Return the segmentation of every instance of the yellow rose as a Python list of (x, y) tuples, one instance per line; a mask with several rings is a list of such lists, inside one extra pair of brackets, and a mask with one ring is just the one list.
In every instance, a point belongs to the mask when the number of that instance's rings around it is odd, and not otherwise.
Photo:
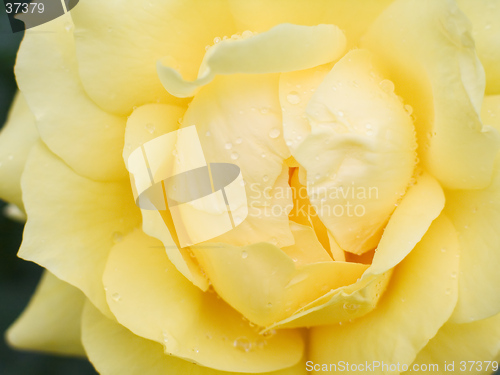
[[(48, 269), (26, 311), (6, 334), (14, 347), (87, 356), (101, 374), (220, 374), (229, 373), (304, 374), (308, 372), (399, 373), (411, 372), (490, 373), (497, 369), (500, 346), (500, 233), (500, 158), (500, 0), (393, 0), (163, 1), (110, 1), (84, 0), (69, 13), (26, 32), (15, 68), (20, 91), (0, 140), (1, 197), (26, 210), (27, 222), (19, 255)], [(245, 206), (225, 188), (210, 188), (226, 194), (207, 203), (186, 202), (183, 208), (143, 209), (141, 194), (157, 182), (162, 163), (186, 171), (200, 167), (200, 154), (206, 162), (237, 166), (243, 183)], [(200, 140), (154, 149), (150, 146), (164, 136), (190, 131)], [(218, 220), (231, 211), (233, 228), (210, 238), (202, 236), (219, 228)], [(178, 213), (190, 242), (184, 247), (174, 213)], [(200, 185), (181, 186), (181, 194), (204, 187)], [(244, 213), (238, 218), (233, 198)]]

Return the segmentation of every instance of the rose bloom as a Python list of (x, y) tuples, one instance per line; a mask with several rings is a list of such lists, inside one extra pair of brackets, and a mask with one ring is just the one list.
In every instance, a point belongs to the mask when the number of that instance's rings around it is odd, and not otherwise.
[[(106, 1), (84, 0), (66, 15), (27, 31), (18, 54), (15, 72), (20, 89), (0, 139), (1, 197), (26, 212), (27, 220), (19, 256), (47, 269), (27, 309), (6, 333), (10, 345), (23, 349), (87, 356), (100, 374), (222, 374), (227, 373), (304, 374), (309, 372), (398, 373), (492, 373), (497, 369), (500, 344), (500, 134), (500, 2), (496, 0), (351, 0)], [(193, 242), (183, 246), (172, 206), (157, 210), (140, 208), (140, 172), (163, 185), (157, 164), (181, 151), (176, 160), (187, 171), (198, 150), (175, 142), (156, 151), (142, 170), (131, 162), (135, 149), (149, 153), (150, 142), (165, 134), (179, 134), (179, 129), (194, 130), (206, 162), (238, 166), (244, 205), (231, 208), (234, 227), (206, 238), (228, 212), (189, 200), (178, 210)]]

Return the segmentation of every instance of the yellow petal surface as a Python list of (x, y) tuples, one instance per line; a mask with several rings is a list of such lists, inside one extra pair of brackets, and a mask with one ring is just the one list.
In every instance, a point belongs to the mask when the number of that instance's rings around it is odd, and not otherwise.
[(198, 93), (191, 103), (183, 119), (183, 127), (195, 125), (207, 163), (219, 162), (236, 164), (240, 168), (245, 185), (249, 213), (245, 221), (229, 232), (212, 240), (216, 242), (225, 242), (239, 246), (262, 241), (272, 242), (278, 246), (285, 246), (293, 244), (293, 237), (290, 232), (288, 222), (288, 214), (292, 206), (292, 195), (288, 183), (288, 170), (284, 161), (291, 155), (284, 141), (280, 106), (278, 100), (278, 74), (263, 75), (235, 75), (218, 77)]
[(390, 221), (385, 228), (381, 239), (378, 245), (371, 265), (363, 277), (379, 274), (383, 273), (395, 266), (408, 255), (425, 234), (433, 222), (439, 215), (445, 206), (445, 198), (444, 193), (438, 182), (431, 176), (425, 172), (417, 177), (415, 184), (410, 187), (391, 217)]
[[(240, 373), (220, 371), (210, 368), (204, 367), (177, 357), (165, 354), (161, 345), (155, 342), (136, 336), (124, 327), (100, 314), (91, 304), (87, 304), (84, 310), (82, 322), (82, 340), (90, 360), (101, 375), (134, 375), (144, 373), (151, 375), (180, 374), (201, 375), (235, 375)], [(260, 373), (264, 375), (306, 375), (304, 360), (293, 366), (282, 370)]]
[[(457, 275), (459, 259), (458, 244), (455, 231), (451, 223), (444, 216), (436, 220), (427, 234), (411, 253), (395, 268), (389, 285), (376, 308), (369, 314), (348, 324), (317, 327), (311, 329), (309, 357), (314, 363), (327, 364), (343, 361), (355, 364), (376, 361), (392, 364), (410, 364), (415, 358), (417, 354), (438, 331), (441, 326), (447, 321), (452, 312), (457, 300)], [(390, 373), (379, 368), (372, 370), (374, 374)], [(447, 251), (441, 252), (442, 247)]]
[(187, 82), (175, 68), (168, 66), (169, 60), (157, 63), (158, 74), (163, 85), (169, 93), (178, 97), (186, 97), (193, 96), (200, 87), (212, 81), (217, 74), (234, 74), (239, 73), (254, 74), (286, 72), (305, 69), (330, 62), (338, 58), (343, 52), (346, 44), (344, 34), (339, 28), (333, 25), (302, 26), (289, 24), (281, 24), (263, 33), (240, 39), (227, 39), (222, 41), (208, 50), (201, 64), (197, 80)]
[(203, 293), (182, 276), (168, 260), (161, 242), (137, 230), (128, 235), (121, 243), (115, 245), (111, 251), (103, 278), (110, 307), (119, 322), (137, 335), (163, 344), (165, 352), (205, 366), (225, 371), (256, 372), (273, 371), (292, 366), (299, 362), (303, 351), (303, 341), (299, 331), (292, 330), (282, 331), (271, 337), (263, 336), (234, 310), (213, 293)]
[(8, 343), (15, 348), (59, 354), (85, 356), (81, 341), (81, 315), (85, 300), (85, 296), (76, 288), (60, 280), (49, 272), (45, 271), (35, 293), (23, 313), (8, 330), (6, 336)]
[(386, 289), (391, 277), (392, 269), (383, 274), (372, 276), (368, 278), (360, 278), (352, 284), (332, 290), (306, 305), (291, 316), (268, 327), (268, 329), (282, 328), (311, 327), (334, 324), (343, 324), (362, 317), (374, 309), (377, 305), (381, 297)]
[[(403, 374), (412, 374), (429, 373), (423, 369), (429, 369), (428, 364), (437, 365), (440, 373), (467, 374), (491, 374), (500, 367), (498, 363), (500, 348), (500, 315), (496, 315), (487, 319), (465, 324), (460, 324), (446, 323), (430, 341), (424, 349), (420, 352), (415, 360), (414, 364), (409, 367), (413, 370)], [(412, 368), (415, 365), (419, 367)]]
[(500, 95), (492, 95), (490, 96), (485, 96), (483, 102), (481, 113), (481, 118), (485, 124), (491, 126), (500, 131)]
[(499, 147), (499, 136), (497, 131), (482, 124), (479, 115), (485, 84), (484, 72), (475, 50), (469, 22), (453, 1), (443, 0), (399, 0), (390, 5), (375, 22), (365, 36), (362, 46), (370, 49), (376, 54), (388, 77), (395, 82), (397, 91), (413, 108), (416, 120), (420, 156), (426, 169), (446, 187), (466, 189), (486, 187), (490, 181), (494, 157)]
[(92, 179), (107, 181), (127, 178), (121, 155), (126, 118), (108, 114), (96, 105), (86, 94), (79, 78), (73, 36), (73, 26), (70, 16), (66, 14), (52, 21), (28, 30), (19, 51), (15, 69), (17, 82), (35, 116), (40, 136), (49, 148), (79, 174)]
[(29, 152), (39, 137), (35, 124), (35, 120), (22, 94), (18, 92), (15, 98), (6, 123), (2, 129), (0, 135), (0, 179), (2, 182), (0, 186), (0, 198), (12, 203), (19, 207), (23, 207), (20, 182), (22, 172)]
[(21, 258), (35, 262), (46, 268), (62, 280), (82, 290), (89, 299), (103, 312), (109, 314), (102, 282), (102, 277), (107, 256), (114, 241), (118, 241), (129, 231), (140, 224), (140, 210), (135, 206), (128, 181), (120, 183), (106, 183), (93, 181), (78, 175), (40, 143), (35, 145), (28, 158), (21, 182), (24, 202), (28, 218), (24, 231), (22, 244), (18, 254)]
[[(343, 250), (357, 254), (361, 254), (374, 249), (380, 239), (383, 229), (396, 205), (404, 193), (412, 175), (415, 163), (415, 150), (416, 146), (412, 121), (401, 102), (394, 93), (392, 82), (385, 80), (374, 71), (369, 51), (355, 50), (350, 52), (336, 64), (317, 89), (307, 105), (306, 114), (311, 126), (311, 131), (292, 155), (307, 170), (307, 188), (310, 200), (322, 221)], [(284, 95), (294, 95), (285, 91)]]
[[(287, 318), (308, 304), (331, 290), (354, 283), (369, 266), (364, 264), (328, 261), (324, 260), (321, 254), (324, 250), (318, 240), (310, 241), (305, 249), (300, 247), (304, 245), (303, 236), (314, 236), (312, 228), (296, 224), (292, 226), (296, 244), (282, 250), (270, 243), (259, 243), (243, 247), (237, 247), (221, 243), (212, 247), (193, 246), (192, 249), (211, 282), (216, 292), (232, 306), (252, 322), (264, 327), (268, 326)], [(318, 259), (310, 256), (310, 260), (320, 260), (319, 262), (303, 263), (305, 256), (298, 262), (298, 252), (306, 250), (312, 254), (317, 254)]]
[(500, 260), (499, 248), (500, 244), (500, 159), (497, 157), (492, 183), (488, 188), (478, 191), (446, 191), (446, 197), (447, 201), (445, 211), (457, 229), (461, 247), (461, 254), (459, 296), (457, 307), (452, 317), (453, 321), (462, 323), (482, 319), (499, 313), (500, 309), (500, 276), (496, 265)]
[(393, 0), (380, 0), (376, 1), (366, 0), (316, 0), (312, 3), (307, 0), (296, 0), (292, 1), (282, 0), (276, 0), (271, 2), (264, 0), (247, 1), (243, 0), (230, 0), (229, 4), (237, 26), (241, 30), (250, 30), (260, 32), (282, 23), (289, 23), (312, 26), (320, 24), (332, 24), (336, 25), (345, 32), (349, 47), (355, 45), (360, 37), (379, 14), (390, 4)]
[(166, 92), (158, 78), (156, 67), (157, 60), (164, 57), (168, 58), (172, 66), (189, 79), (194, 78), (205, 53), (205, 46), (212, 44), (215, 37), (229, 36), (238, 31), (234, 27), (232, 17), (224, 0), (216, 0), (208, 2), (177, 0), (170, 1), (156, 0), (147, 1), (140, 4), (123, 1), (103, 3), (98, 0), (91, 0), (79, 3), (71, 12), (75, 22), (75, 38), (80, 75), (86, 91), (97, 104), (108, 111), (123, 115), (131, 112), (134, 106), (138, 106), (159, 101), (163, 103), (177, 101)]
[(459, 6), (472, 23), (472, 35), (474, 39), (478, 55), (485, 70), (486, 76), (486, 93), (491, 95), (496, 94), (500, 94), (500, 24), (497, 19), (500, 19), (500, 2), (497, 0), (487, 0), (478, 2), (471, 0), (456, 0)]

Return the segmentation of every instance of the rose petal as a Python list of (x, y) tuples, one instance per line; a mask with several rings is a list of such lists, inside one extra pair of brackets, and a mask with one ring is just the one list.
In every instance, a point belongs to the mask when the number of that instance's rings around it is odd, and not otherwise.
[(468, 191), (459, 190), (446, 192), (446, 204), (445, 211), (452, 221), (458, 231), (461, 249), (459, 296), (457, 307), (452, 317), (452, 322), (463, 323), (483, 319), (500, 313), (500, 295), (499, 291), (500, 277), (497, 266), (500, 261), (500, 230), (500, 158), (497, 158), (491, 185), (485, 189)]
[(0, 180), (3, 182), (0, 186), (0, 198), (13, 203), (18, 207), (22, 208), (23, 206), (20, 181), (22, 172), (24, 168), (29, 152), (39, 137), (35, 124), (35, 120), (22, 94), (18, 91), (13, 103), (6, 123), (2, 129), (0, 135)]
[(70, 16), (66, 14), (52, 21), (28, 30), (20, 48), (15, 69), (17, 82), (36, 118), (36, 123), (40, 136), (49, 148), (79, 174), (92, 179), (106, 181), (123, 179), (127, 176), (121, 156), (123, 145), (123, 136), (126, 118), (108, 114), (96, 105), (86, 94), (79, 78), (72, 30), (73, 26)]
[(22, 314), (7, 331), (6, 337), (9, 344), (18, 349), (32, 350), (58, 354), (86, 356), (81, 341), (81, 314), (86, 298), (79, 290), (57, 278), (49, 272), (45, 271), (35, 293)]
[(103, 3), (98, 0), (81, 1), (71, 12), (75, 23), (75, 39), (81, 79), (88, 94), (97, 104), (108, 111), (123, 115), (131, 112), (133, 107), (158, 101), (163, 103), (180, 101), (167, 94), (157, 76), (156, 65), (157, 60), (167, 56), (174, 66), (184, 77), (194, 77), (205, 53), (205, 46), (213, 43), (214, 38), (232, 34), (236, 31), (225, 1), (217, 0), (207, 2), (176, 0), (166, 2), (162, 0), (143, 1), (139, 4), (121, 0), (117, 2)]
[(204, 155), (208, 163), (220, 162), (236, 164), (240, 168), (245, 184), (249, 214), (243, 223), (224, 235), (215, 238), (210, 242), (226, 242), (240, 246), (262, 241), (272, 242), (280, 246), (286, 246), (293, 243), (288, 223), (288, 213), (292, 207), (291, 191), (287, 183), (289, 171), (284, 162), (290, 155), (282, 135), (283, 131), (278, 96), (278, 75), (232, 75), (218, 77), (215, 81), (203, 88), (192, 101), (183, 119), (183, 127), (195, 125), (202, 145)]
[(140, 224), (140, 210), (135, 206), (128, 181), (117, 183), (107, 183), (92, 181), (76, 174), (65, 164), (48, 150), (42, 143), (35, 145), (28, 158), (21, 182), (23, 194), (23, 199), (28, 217), (24, 232), (22, 244), (18, 254), (21, 258), (35, 262), (46, 268), (59, 278), (78, 288), (104, 313), (110, 314), (106, 301), (101, 277), (109, 251), (114, 241), (118, 241), (129, 231)]
[(497, 19), (500, 19), (500, 5), (497, 0), (487, 0), (478, 2), (473, 0), (457, 0), (459, 7), (472, 22), (472, 35), (474, 39), (478, 56), (484, 68), (486, 75), (486, 91), (489, 95), (500, 94), (500, 24)]
[(262, 337), (235, 311), (213, 293), (204, 293), (194, 286), (180, 274), (166, 256), (161, 242), (138, 230), (128, 235), (122, 242), (114, 246), (111, 251), (103, 278), (110, 307), (119, 322), (136, 334), (148, 339), (164, 344), (165, 352), (217, 370), (254, 372), (273, 371), (295, 365), (301, 359), (303, 348), (302, 337), (298, 331), (281, 331), (271, 338)]
[[(434, 222), (427, 234), (407, 258), (396, 267), (389, 285), (375, 310), (369, 314), (348, 324), (325, 326), (311, 329), (310, 345), (310, 359), (315, 363), (337, 363), (341, 361), (352, 363), (362, 363), (376, 361), (392, 364), (409, 364), (414, 360), (417, 354), (438, 331), (441, 326), (447, 321), (452, 312), (457, 300), (457, 277), (459, 249), (455, 231), (448, 219), (444, 216)], [(380, 368), (372, 370), (376, 374), (387, 373)], [(440, 248), (446, 248), (446, 252), (440, 252)]]
[(380, 0), (376, 1), (366, 0), (316, 0), (313, 5), (309, 0), (275, 0), (271, 2), (264, 0), (247, 1), (243, 0), (230, 0), (229, 4), (237, 26), (241, 30), (250, 30), (260, 32), (282, 23), (289, 23), (312, 26), (320, 24), (332, 24), (336, 25), (345, 32), (349, 48), (358, 43), (359, 38), (366, 30), (373, 21), (393, 0)]
[(175, 68), (165, 65), (166, 62), (159, 61), (157, 65), (158, 74), (163, 85), (169, 93), (178, 97), (185, 97), (194, 96), (200, 87), (212, 81), (216, 75), (244, 73), (248, 74), (285, 72), (310, 68), (319, 65), (335, 60), (342, 54), (345, 48), (345, 38), (341, 30), (333, 25), (302, 26), (289, 24), (281, 24), (267, 31), (248, 38), (236, 40), (226, 39), (208, 50), (201, 64), (197, 80), (187, 82)]
[(341, 59), (324, 79), (307, 104), (306, 115), (312, 130), (292, 154), (307, 172), (307, 188), (310, 200), (322, 221), (342, 249), (358, 255), (374, 249), (396, 204), (404, 193), (412, 175), (415, 163), (415, 142), (413, 125), (410, 117), (390, 87), (390, 82), (381, 78), (373, 69), (369, 52), (365, 50), (353, 50)]
[[(82, 337), (85, 348), (90, 360), (100, 374), (105, 375), (119, 374), (124, 375), (133, 375), (147, 372), (148, 375), (164, 375), (168, 373), (177, 374), (204, 375), (238, 375), (233, 372), (224, 372), (198, 365), (174, 356), (169, 356), (164, 353), (160, 344), (136, 336), (122, 326), (100, 314), (89, 302), (85, 307), (83, 316)], [(291, 367), (273, 372), (266, 372), (261, 375), (306, 375), (304, 360)]]
[[(214, 247), (193, 246), (192, 249), (211, 282), (216, 292), (225, 300), (248, 319), (256, 324), (266, 327), (287, 318), (308, 304), (331, 290), (354, 283), (369, 266), (364, 264), (328, 261), (302, 264), (296, 264), (288, 253), (292, 255), (298, 251), (293, 246), (287, 250), (282, 250), (275, 246), (267, 243), (259, 243), (243, 247), (237, 247), (221, 243)], [(311, 228), (303, 226), (293, 232), (299, 245), (302, 241), (302, 230), (310, 230), (310, 235), (314, 235)], [(316, 241), (308, 244), (309, 247), (317, 246), (310, 252), (319, 253), (325, 249)], [(299, 225), (295, 224), (292, 229)], [(240, 292), (245, 289), (245, 293)]]
[(415, 184), (409, 188), (403, 199), (394, 212), (385, 229), (377, 248), (371, 266), (362, 277), (366, 277), (383, 273), (400, 263), (414, 248), (431, 226), (433, 221), (437, 218), (445, 206), (445, 197), (442, 189), (439, 184), (433, 177), (426, 173), (422, 173), (416, 180)]
[(469, 22), (459, 10), (455, 2), (444, 0), (398, 0), (387, 8), (371, 27), (364, 39), (363, 46), (372, 50), (378, 57), (387, 74), (394, 82), (399, 93), (412, 105), (415, 114), (420, 156), (426, 169), (446, 187), (463, 189), (480, 188), (487, 186), (491, 178), (494, 156), (499, 148), (499, 132), (481, 123), (479, 114), (485, 83), (484, 71), (475, 51)]
[[(496, 315), (490, 318), (466, 324), (460, 324), (446, 323), (421, 351), (413, 363), (419, 366), (415, 369), (424, 369), (423, 363), (427, 365), (427, 370), (429, 364), (436, 364), (440, 370), (463, 374), (492, 374), (494, 364), (498, 370), (498, 357), (500, 350), (500, 315)], [(411, 374), (425, 373), (424, 371), (412, 370)], [(449, 366), (454, 363), (454, 368)], [(449, 365), (445, 370), (445, 364)], [(408, 371), (403, 374), (411, 373)]]

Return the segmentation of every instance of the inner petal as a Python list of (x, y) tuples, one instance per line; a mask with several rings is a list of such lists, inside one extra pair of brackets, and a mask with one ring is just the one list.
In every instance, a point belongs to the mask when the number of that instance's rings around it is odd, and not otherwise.
[(311, 203), (333, 238), (343, 250), (360, 255), (374, 249), (391, 214), (404, 194), (413, 174), (416, 158), (416, 142), (412, 120), (404, 105), (395, 93), (393, 84), (379, 75), (372, 66), (370, 53), (365, 50), (353, 50), (337, 63), (316, 90), (305, 110), (311, 129), (307, 136), (291, 154), (307, 171), (307, 189)]

